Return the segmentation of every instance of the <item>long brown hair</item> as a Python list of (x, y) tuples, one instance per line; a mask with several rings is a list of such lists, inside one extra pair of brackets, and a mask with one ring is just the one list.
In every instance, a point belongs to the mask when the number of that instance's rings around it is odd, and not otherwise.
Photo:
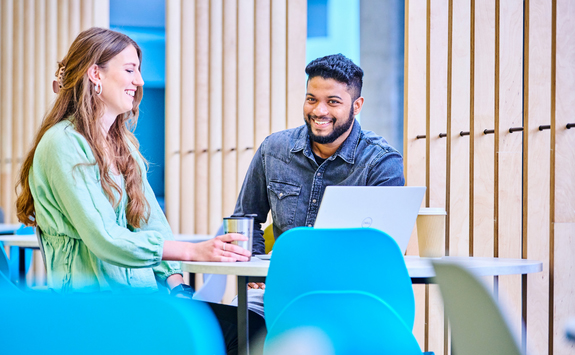
[[(108, 173), (109, 166), (115, 166), (124, 177), (126, 184), (126, 190), (129, 202), (126, 211), (128, 224), (139, 229), (142, 222), (147, 222), (149, 215), (149, 205), (144, 193), (141, 169), (132, 154), (138, 154), (145, 163), (139, 151), (139, 143), (131, 131), (136, 125), (139, 112), (139, 107), (143, 94), (142, 86), (138, 86), (134, 98), (134, 104), (131, 110), (118, 116), (110, 128), (107, 137), (103, 133), (100, 122), (104, 109), (104, 103), (96, 94), (95, 89), (88, 77), (88, 69), (95, 64), (104, 69), (110, 60), (130, 45), (135, 48), (141, 63), (142, 56), (141, 49), (132, 39), (121, 33), (101, 28), (92, 28), (80, 33), (74, 41), (64, 59), (58, 63), (57, 77), (59, 77), (60, 89), (53, 107), (46, 115), (36, 136), (33, 147), (28, 154), (21, 169), (17, 190), (17, 218), (26, 225), (36, 225), (34, 203), (29, 184), (29, 174), (36, 148), (44, 135), (51, 127), (64, 120), (71, 118), (76, 130), (86, 139), (92, 150), (100, 172), (102, 188), (113, 205), (117, 206), (121, 199), (121, 189)], [(112, 189), (119, 193), (120, 197), (116, 202)], [(111, 151), (111, 156), (106, 156), (106, 145)], [(135, 148), (135, 152), (131, 151), (131, 145)]]

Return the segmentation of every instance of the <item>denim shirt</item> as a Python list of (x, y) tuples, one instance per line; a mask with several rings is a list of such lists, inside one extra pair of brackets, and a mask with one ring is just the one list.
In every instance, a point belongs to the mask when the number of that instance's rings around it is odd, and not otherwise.
[(266, 251), (261, 224), (265, 222), (271, 208), (274, 235), (276, 239), (284, 232), (294, 227), (314, 225), (325, 188), (331, 185), (354, 186), (403, 186), (405, 182), (403, 172), (403, 160), (401, 154), (388, 144), (386, 140), (370, 131), (363, 131), (357, 119), (348, 137), (333, 155), (318, 166), (313, 155), (307, 127), (303, 126), (278, 132), (269, 136), (262, 142), (253, 159), (248, 170), (233, 215), (256, 214), (254, 227), (253, 254), (262, 254)]

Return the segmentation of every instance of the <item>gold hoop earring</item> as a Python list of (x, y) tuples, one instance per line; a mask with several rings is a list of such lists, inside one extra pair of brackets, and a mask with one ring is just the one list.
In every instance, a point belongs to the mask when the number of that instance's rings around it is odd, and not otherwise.
[(94, 89), (96, 93), (98, 96), (101, 95), (103, 88), (102, 89), (102, 84), (99, 82), (95, 84)]

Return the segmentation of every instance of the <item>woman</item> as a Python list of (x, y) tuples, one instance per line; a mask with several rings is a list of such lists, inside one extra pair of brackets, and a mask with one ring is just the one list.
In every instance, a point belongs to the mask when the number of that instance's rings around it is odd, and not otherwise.
[(141, 51), (137, 44), (127, 36), (107, 29), (92, 28), (79, 34), (59, 66), (54, 87), (58, 94), (54, 105), (43, 121), (32, 149), (28, 154), (21, 171), (17, 204), (18, 219), (27, 225), (38, 225), (42, 231), (42, 242), (46, 257), (48, 286), (59, 292), (123, 291), (152, 292), (157, 291), (157, 282), (173, 289), (184, 290), (180, 264), (172, 260), (191, 261), (248, 261), (250, 252), (229, 242), (246, 239), (237, 233), (224, 235), (202, 243), (195, 244), (173, 241), (173, 235), (148, 183), (146, 176), (146, 163), (138, 149), (138, 142), (126, 125), (135, 126), (144, 83), (140, 71)]

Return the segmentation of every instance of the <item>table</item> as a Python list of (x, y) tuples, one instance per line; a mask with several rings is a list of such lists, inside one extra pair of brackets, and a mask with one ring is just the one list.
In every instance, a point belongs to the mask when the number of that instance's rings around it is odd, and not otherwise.
[[(182, 271), (197, 273), (224, 274), (237, 276), (238, 286), (238, 341), (240, 353), (249, 354), (248, 330), (247, 287), (248, 282), (261, 282), (267, 275), (270, 261), (261, 260), (253, 256), (249, 262), (182, 262)], [(542, 271), (544, 265), (540, 261), (521, 259), (466, 257), (455, 257), (449, 256), (438, 259), (456, 263), (461, 265), (472, 271), (476, 276), (492, 276), (533, 273)], [(435, 273), (431, 262), (433, 258), (421, 258), (417, 256), (406, 256), (405, 260), (409, 275), (414, 283), (432, 283)]]
[(0, 235), (10, 235), (15, 233), (18, 228), (20, 228), (21, 224), (10, 224), (0, 223)]
[[(26, 265), (25, 260), (25, 249), (39, 249), (38, 239), (35, 234), (33, 235), (14, 235), (12, 232), (11, 235), (3, 235), (0, 232), (0, 243), (6, 246), (14, 246), (19, 248), (19, 282), (22, 288), (25, 284)], [(191, 242), (195, 243), (205, 241), (214, 237), (210, 235), (196, 234), (174, 234), (174, 238), (176, 241)], [(18, 229), (20, 225), (13, 225)]]

